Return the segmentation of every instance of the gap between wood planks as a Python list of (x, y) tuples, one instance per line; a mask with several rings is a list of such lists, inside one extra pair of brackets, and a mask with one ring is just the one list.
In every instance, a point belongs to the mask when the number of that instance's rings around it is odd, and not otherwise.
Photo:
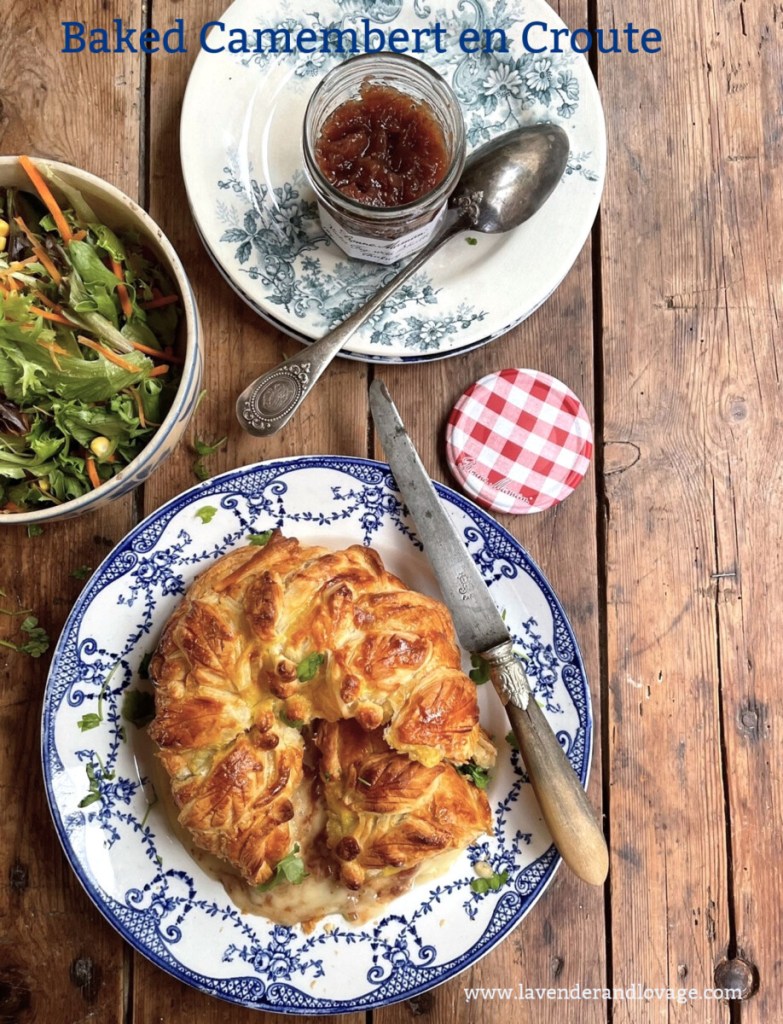
[[(716, 656), (718, 679), (717, 695), (718, 703), (719, 746), (721, 761), (721, 782), (723, 793), (726, 842), (726, 877), (728, 942), (724, 958), (731, 960), (737, 956), (737, 940), (735, 902), (735, 892), (733, 880), (733, 861), (731, 815), (728, 770), (728, 760), (723, 693), (723, 670), (720, 625), (720, 580), (731, 574), (721, 572), (719, 558), (717, 502), (715, 481), (713, 476), (712, 487), (712, 502), (714, 553), (715, 570), (711, 577), (715, 585), (714, 602)], [(741, 1004), (731, 1000), (729, 1004), (729, 1024), (741, 1024)], [(734, 503), (734, 519), (736, 532), (736, 503)], [(731, 469), (729, 460), (729, 482), (731, 482)], [(713, 972), (717, 966), (713, 963)], [(740, 546), (736, 545), (737, 553)]]
[[(604, 376), (603, 341), (603, 299), (601, 213), (600, 207), (590, 236), (593, 331), (594, 433), (594, 468), (596, 511), (596, 544), (599, 676), (598, 681), (598, 695), (601, 729), (602, 808), (606, 841), (611, 855), (610, 783), (610, 731), (608, 633), (607, 527), (608, 509), (604, 472)], [(607, 987), (612, 990), (614, 983), (611, 886), (607, 880), (604, 886), (604, 944)], [(594, 34), (598, 27), (598, 0), (587, 0), (588, 28)], [(599, 87), (599, 55), (591, 49), (588, 63)], [(605, 1008), (607, 1024), (613, 1024), (613, 1003), (609, 999)]]
[[(139, 204), (144, 210), (149, 210), (151, 187), (151, 55), (145, 52), (140, 55), (141, 67), (141, 94), (139, 98), (140, 131), (139, 136), (139, 193), (138, 198)], [(135, 1017), (134, 1000), (135, 964), (136, 951), (126, 943), (123, 961), (123, 1024), (134, 1024)], [(133, 504), (132, 517), (134, 526), (144, 518), (144, 507), (146, 482), (133, 492)], [(141, 0), (141, 24), (143, 29), (151, 28), (152, 24), (152, 0)]]

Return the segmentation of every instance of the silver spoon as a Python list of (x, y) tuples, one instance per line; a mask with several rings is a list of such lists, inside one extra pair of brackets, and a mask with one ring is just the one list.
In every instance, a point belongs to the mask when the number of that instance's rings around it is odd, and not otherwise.
[(238, 396), (235, 413), (244, 429), (256, 436), (271, 436), (288, 422), (329, 364), (354, 334), (396, 290), (454, 235), (466, 230), (492, 234), (511, 230), (530, 218), (546, 201), (563, 176), (569, 153), (568, 136), (559, 126), (542, 124), (518, 129), (503, 135), (479, 148), (467, 161), (459, 182), (449, 201), (444, 223), (432, 241), (363, 306), (335, 329), (298, 354), (258, 377)]

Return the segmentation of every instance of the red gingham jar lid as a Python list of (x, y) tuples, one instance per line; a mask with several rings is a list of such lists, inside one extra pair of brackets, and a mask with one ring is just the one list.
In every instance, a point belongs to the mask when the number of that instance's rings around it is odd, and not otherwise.
[(482, 505), (498, 512), (522, 514), (540, 511), (551, 507), (572, 493), (586, 475), (593, 449), (592, 428), (583, 405), (573, 392), (557, 379), (543, 372), (527, 369), (506, 369), (480, 379), (461, 396), (450, 415), (447, 428), (447, 457), (451, 470), (466, 492)]

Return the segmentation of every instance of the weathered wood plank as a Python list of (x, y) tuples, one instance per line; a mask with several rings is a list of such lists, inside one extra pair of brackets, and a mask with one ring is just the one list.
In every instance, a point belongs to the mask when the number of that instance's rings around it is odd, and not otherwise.
[[(723, 3), (715, 6), (715, 31), (704, 53), (713, 124), (713, 161), (716, 189), (722, 200), (714, 237), (721, 256), (719, 290), (704, 304), (714, 308), (725, 339), (712, 393), (710, 472), (714, 486), (715, 592), (731, 844), (730, 875), (733, 914), (729, 957), (741, 957), (756, 967), (760, 983), (758, 994), (742, 1006), (742, 1024), (757, 1024), (779, 1018), (783, 1009), (783, 964), (779, 952), (783, 913), (775, 866), (783, 861), (783, 827), (781, 823), (783, 735), (779, 690), (781, 644), (778, 626), (783, 573), (783, 525), (778, 510), (783, 494), (779, 454), (783, 445), (783, 420), (780, 413), (781, 274), (783, 270), (783, 232), (781, 118), (783, 99), (783, 8), (778, 4)], [(748, 974), (740, 966), (724, 975), (731, 984), (745, 984)]]
[[(716, 119), (725, 100), (725, 80), (716, 88), (710, 76), (734, 33), (719, 11), (736, 6), (724, 3), (687, 8), (667, 6), (654, 12), (665, 42), (660, 57), (614, 55), (600, 61), (600, 81), (608, 108), (611, 169), (603, 206), (602, 259), (604, 328), (605, 486), (607, 517), (608, 648), (611, 727), (610, 738), (612, 963), (614, 984), (698, 989), (699, 997), (692, 1006), (662, 1001), (614, 1003), (615, 1024), (686, 1020), (727, 1021), (729, 1007), (700, 998), (713, 983), (713, 965), (731, 941), (720, 711), (721, 671), (716, 635), (713, 487), (716, 445), (723, 445), (720, 404), (736, 368), (722, 294), (733, 272), (721, 224), (734, 200), (721, 188), (721, 157), (716, 144)], [(622, 14), (637, 25), (650, 24), (650, 5), (630, 3)], [(615, 12), (610, 4), (598, 2), (598, 23), (611, 24)]]
[[(279, 436), (263, 441), (249, 437), (241, 430), (234, 416), (235, 397), (254, 376), (302, 348), (273, 329), (249, 310), (220, 277), (200, 243), (189, 214), (180, 168), (177, 142), (179, 113), (184, 89), (197, 46), (195, 38), (189, 38), (190, 58), (164, 59), (153, 63), (151, 83), (150, 209), (180, 253), (192, 281), (203, 322), (206, 363), (206, 397), (198, 412), (190, 435), (212, 441), (227, 435), (227, 445), (205, 461), (210, 474), (258, 461), (305, 454), (364, 454), (366, 450), (366, 366), (343, 360), (335, 363), (293, 422)], [(278, 1017), (239, 1008), (198, 993), (157, 970), (141, 957), (134, 958), (134, 1020), (142, 1024), (162, 1016), (168, 1024), (255, 1024)], [(193, 453), (184, 443), (167, 464), (145, 487), (145, 511), (149, 512), (196, 481), (192, 471)], [(203, 0), (188, 5), (186, 26), (191, 34), (203, 22), (216, 15), (214, 3)], [(176, 0), (156, 0), (153, 10), (154, 25), (165, 26), (184, 13)], [(351, 1024), (363, 1024), (364, 1013), (340, 1018)]]
[[(40, 716), (48, 655), (37, 661), (3, 650), (0, 654), (0, 787), (4, 809), (0, 829), (0, 1018), (17, 1023), (60, 1024), (90, 1017), (112, 1024), (123, 1019), (123, 944), (95, 910), (72, 873), (59, 846), (49, 814), (40, 775)], [(138, 191), (140, 66), (132, 57), (108, 56), (102, 59), (62, 58), (59, 21), (49, 5), (10, 1), (0, 10), (0, 145), (4, 153), (29, 153), (68, 161), (104, 177), (133, 195)], [(129, 497), (102, 511), (66, 523), (47, 525), (42, 536), (28, 539), (23, 528), (0, 527), (0, 586), (7, 594), (2, 606), (33, 608), (54, 641), (82, 584), (68, 574), (83, 565), (94, 567), (133, 522), (133, 501)], [(75, 19), (93, 20), (96, 5), (88, 0), (75, 0), (68, 12)], [(131, 19), (139, 16), (142, 5), (134, 0), (118, 0), (111, 13)], [(0, 625), (4, 635), (9, 625), (5, 619)]]

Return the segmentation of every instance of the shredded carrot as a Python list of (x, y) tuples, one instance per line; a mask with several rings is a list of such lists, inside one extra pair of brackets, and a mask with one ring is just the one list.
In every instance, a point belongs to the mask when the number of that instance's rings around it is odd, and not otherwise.
[(36, 299), (55, 312), (60, 313), (62, 312), (62, 307), (60, 306), (39, 290), (35, 289), (31, 289), (32, 294), (36, 297)]
[(157, 377), (165, 375), (169, 371), (170, 367), (164, 364), (155, 367), (150, 373), (149, 376), (150, 378)]
[(138, 390), (132, 392), (136, 401), (139, 421), (142, 428), (146, 428), (147, 424), (145, 419), (142, 400)]
[(141, 308), (145, 310), (150, 310), (167, 306), (179, 302), (179, 295), (161, 295), (145, 303), (141, 304)]
[(69, 320), (57, 313), (31, 305), (29, 311), (43, 318), (52, 322), (68, 326), (72, 328), (75, 326), (73, 322)]
[(10, 290), (14, 292), (18, 292), (21, 290), (18, 282), (12, 277), (8, 277), (7, 279)]
[(84, 240), (87, 236), (88, 232), (83, 229), (73, 234), (72, 240), (76, 241), (80, 241)]
[(50, 343), (39, 339), (38, 344), (56, 355), (68, 356), (68, 352), (60, 346), (55, 343)]
[(163, 359), (180, 365), (184, 365), (184, 360), (174, 357), (169, 351), (163, 352), (134, 341), (132, 339), (128, 339), (131, 345), (137, 350), (144, 353), (152, 358)]
[(41, 262), (56, 284), (61, 282), (62, 276), (54, 264), (43, 250), (39, 246), (33, 234), (28, 228), (24, 221), (21, 217), (16, 217), (15, 221), (25, 234), (30, 242), (36, 259)]
[(126, 371), (133, 373), (139, 373), (139, 368), (128, 362), (108, 348), (83, 336), (79, 335), (78, 340), (80, 343), (92, 349), (102, 355), (108, 360)]
[[(62, 372), (62, 368), (56, 353), (52, 351), (52, 360), (58, 372)], [(45, 348), (50, 346), (44, 345)]]
[(73, 234), (62, 211), (56, 201), (44, 179), (28, 156), (19, 156), (19, 162), (27, 174), (53, 218), (63, 240), (67, 244), (71, 241)]
[(124, 274), (119, 263), (112, 258), (111, 261), (111, 267), (113, 272), (118, 279), (120, 283), (117, 287), (117, 290), (123, 312), (128, 320), (132, 315), (133, 309), (126, 286), (124, 282)]
[(102, 482), (100, 478), (96, 467), (94, 458), (88, 457), (86, 460), (86, 466), (88, 475), (94, 489), (100, 487)]
[(36, 262), (36, 256), (32, 256), (20, 261), (16, 261), (10, 264), (8, 268), (2, 273), (10, 274), (22, 269), (31, 263)]

